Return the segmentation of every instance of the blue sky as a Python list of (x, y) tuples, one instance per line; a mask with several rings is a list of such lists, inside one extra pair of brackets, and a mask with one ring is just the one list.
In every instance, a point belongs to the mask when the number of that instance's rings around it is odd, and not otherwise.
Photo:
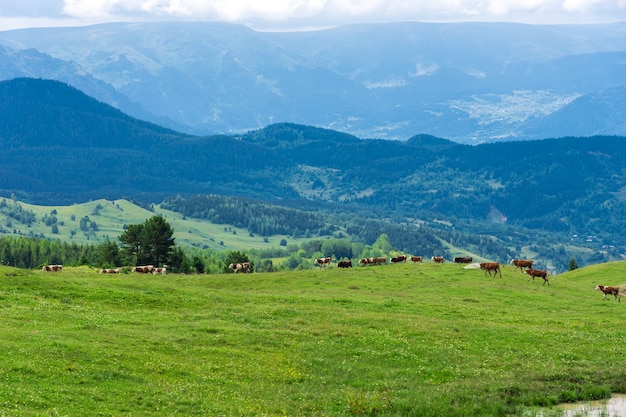
[(16, 0), (1, 0), (0, 5), (0, 30), (28, 27), (84, 25), (115, 21), (158, 21), (189, 20), (222, 21), (245, 24), (258, 30), (303, 30), (329, 27), (343, 24), (373, 22), (412, 21), (446, 22), (467, 21), (488, 21), (517, 22), (534, 24), (595, 23), (626, 21), (626, 0)]

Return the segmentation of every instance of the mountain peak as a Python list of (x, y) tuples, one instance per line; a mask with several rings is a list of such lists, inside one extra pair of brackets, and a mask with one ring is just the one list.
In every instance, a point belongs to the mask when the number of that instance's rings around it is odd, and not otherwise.
[(245, 140), (256, 143), (272, 147), (292, 147), (314, 142), (319, 142), (332, 143), (337, 145), (357, 142), (361, 140), (357, 137), (352, 135), (328, 129), (291, 123), (277, 123), (246, 134), (242, 136)]

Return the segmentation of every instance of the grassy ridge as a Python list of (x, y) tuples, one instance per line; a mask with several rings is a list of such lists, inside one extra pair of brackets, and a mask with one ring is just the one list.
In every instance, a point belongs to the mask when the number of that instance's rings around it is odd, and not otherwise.
[(100, 275), (85, 267), (54, 274), (0, 267), (0, 340), (4, 350), (0, 358), (0, 416), (83, 415), (147, 416), (180, 415), (310, 416), (387, 415), (391, 416), (492, 415), (520, 414), (525, 409), (626, 391), (626, 303), (604, 301), (594, 285), (621, 285), (625, 263), (595, 265), (551, 278), (551, 286), (529, 282), (526, 276), (506, 266), (502, 279), (485, 277), (482, 270), (464, 270), (460, 265), (408, 264), (361, 268), (296, 271), (265, 274), (178, 276)]
[[(113, 201), (102, 199), (65, 206), (45, 206), (19, 202), (23, 209), (33, 211), (37, 221), (28, 226), (0, 212), (0, 225), (5, 226), (9, 221), (12, 226), (4, 228), (14, 237), (13, 230), (24, 235), (31, 233), (37, 236), (42, 234), (46, 237), (63, 241), (81, 243), (101, 243), (107, 240), (116, 240), (124, 231), (124, 225), (142, 223), (147, 219), (157, 214), (164, 216), (175, 232), (176, 244), (211, 248), (215, 250), (239, 250), (252, 247), (256, 249), (278, 247), (282, 238), (291, 243), (293, 238), (283, 235), (275, 235), (265, 239), (259, 235), (251, 236), (247, 230), (228, 225), (215, 224), (205, 220), (186, 218), (179, 213), (163, 209), (158, 205), (154, 205), (154, 211), (147, 210), (123, 199)], [(85, 233), (80, 230), (80, 219), (86, 216), (97, 224), (99, 230), (94, 233)], [(46, 226), (42, 220), (45, 215), (49, 215), (53, 210), (57, 212), (58, 226), (58, 233), (52, 234), (50, 226)], [(306, 239), (298, 239), (299, 243)]]

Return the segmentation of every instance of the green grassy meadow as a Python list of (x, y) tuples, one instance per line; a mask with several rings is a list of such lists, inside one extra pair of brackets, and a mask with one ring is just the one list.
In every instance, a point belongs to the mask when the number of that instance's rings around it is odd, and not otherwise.
[[(14, 236), (13, 229), (24, 235), (31, 233), (38, 236), (42, 234), (47, 238), (76, 243), (102, 243), (108, 240), (116, 240), (124, 231), (124, 225), (142, 223), (147, 219), (155, 215), (162, 215), (175, 231), (174, 236), (178, 245), (205, 247), (220, 251), (225, 250), (258, 249), (278, 247), (282, 238), (290, 243), (294, 241), (291, 237), (284, 235), (275, 235), (265, 239), (258, 235), (251, 236), (246, 229), (228, 225), (215, 224), (208, 221), (184, 217), (179, 213), (163, 209), (158, 205), (154, 205), (154, 211), (147, 210), (123, 199), (113, 200), (99, 199), (65, 206), (43, 206), (19, 202), (23, 209), (32, 211), (36, 217), (37, 221), (28, 226), (0, 212), (0, 226), (5, 226), (9, 236)], [(86, 233), (80, 230), (80, 219), (86, 216), (97, 224), (99, 230), (94, 233)], [(58, 233), (52, 233), (50, 228), (41, 220), (55, 210), (58, 221)], [(298, 243), (306, 239), (298, 239)], [(11, 223), (11, 228), (5, 225)]]
[[(99, 276), (94, 268), (80, 267), (55, 273), (0, 267), (0, 416), (492, 416), (533, 415), (533, 409), (584, 399), (607, 398), (611, 392), (626, 393), (626, 302), (604, 301), (594, 286), (626, 284), (626, 262), (594, 265), (552, 277), (550, 286), (529, 279), (509, 265), (503, 269), (503, 278), (484, 277), (484, 272), (449, 263), (440, 266), (427, 262), (346, 269), (335, 268), (271, 273), (149, 276), (129, 274)], [(549, 407), (547, 415), (557, 415), (557, 410)]]

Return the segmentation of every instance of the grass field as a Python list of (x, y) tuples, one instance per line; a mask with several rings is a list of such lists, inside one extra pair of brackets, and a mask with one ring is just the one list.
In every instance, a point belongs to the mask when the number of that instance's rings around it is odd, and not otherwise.
[(103, 276), (85, 267), (49, 273), (0, 267), (0, 416), (487, 416), (532, 415), (540, 407), (582, 399), (605, 398), (612, 392), (626, 392), (626, 302), (604, 301), (594, 285), (626, 284), (626, 263), (599, 264), (552, 277), (550, 286), (529, 282), (526, 276), (507, 265), (501, 278), (485, 277), (482, 270), (467, 270), (456, 264), (435, 265), (428, 262), (370, 267), (229, 275)]

